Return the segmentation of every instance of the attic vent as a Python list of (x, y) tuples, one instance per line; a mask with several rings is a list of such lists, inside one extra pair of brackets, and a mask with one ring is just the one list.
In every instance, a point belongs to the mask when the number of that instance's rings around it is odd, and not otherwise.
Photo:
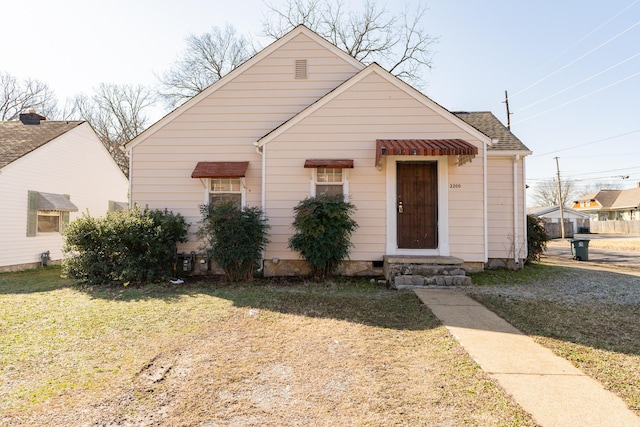
[(308, 68), (307, 64), (307, 60), (296, 60), (295, 63), (295, 79), (307, 79), (307, 72)]

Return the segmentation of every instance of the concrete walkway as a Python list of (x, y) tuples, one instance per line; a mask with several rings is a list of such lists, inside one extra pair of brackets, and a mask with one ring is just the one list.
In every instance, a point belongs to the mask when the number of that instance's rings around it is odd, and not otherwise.
[(538, 344), (505, 321), (458, 289), (416, 289), (415, 293), (443, 324), (483, 370), (499, 384), (542, 427), (591, 427), (615, 426), (620, 427), (640, 426), (640, 420), (619, 397), (604, 389), (602, 385), (576, 368), (568, 361), (555, 355), (548, 349)]

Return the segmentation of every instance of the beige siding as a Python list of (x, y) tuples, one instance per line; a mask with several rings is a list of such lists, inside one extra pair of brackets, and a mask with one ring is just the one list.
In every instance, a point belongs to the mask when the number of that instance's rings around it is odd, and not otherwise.
[[(358, 208), (354, 218), (360, 226), (353, 237), (354, 247), (350, 258), (354, 260), (380, 260), (386, 251), (387, 217), (386, 170), (374, 167), (376, 139), (383, 138), (407, 139), (414, 138), (461, 138), (482, 147), (480, 142), (455, 124), (376, 74), (372, 74), (339, 95), (267, 144), (267, 208), (272, 225), (272, 243), (268, 249), (267, 258), (276, 257), (284, 259), (294, 256), (286, 247), (286, 237), (291, 234), (292, 209), (300, 200), (310, 195), (311, 170), (303, 168), (304, 160), (316, 158), (341, 158), (354, 160), (354, 168), (349, 170), (349, 187), (350, 199)], [(448, 181), (461, 184), (461, 189), (448, 190), (451, 254), (462, 257), (469, 261), (484, 261), (483, 170), (483, 153), (480, 147), (480, 153), (472, 163), (459, 167), (451, 160)], [(391, 204), (396, 195), (390, 195)]]
[[(183, 214), (192, 225), (191, 232), (195, 232), (200, 218), (199, 207), (206, 199), (205, 187), (201, 181), (190, 177), (197, 161), (250, 161), (246, 182), (246, 201), (248, 205), (261, 205), (261, 155), (257, 153), (254, 142), (329, 92), (358, 71), (354, 65), (345, 61), (330, 50), (302, 33), (252, 65), (220, 82), (220, 88), (199, 100), (162, 126), (149, 137), (133, 148), (132, 189), (132, 200), (139, 205), (157, 208), (166, 208)], [(306, 59), (308, 63), (308, 79), (294, 80), (295, 59)], [(191, 242), (181, 247), (186, 250), (198, 250), (198, 244), (192, 235)], [(296, 191), (294, 186), (287, 191)], [(285, 208), (292, 208), (288, 203)]]
[[(524, 160), (520, 159), (517, 164), (518, 197), (517, 212), (514, 217), (514, 157), (489, 157), (488, 166), (488, 228), (489, 258), (513, 259), (516, 252), (526, 256), (526, 225), (524, 221), (525, 202), (524, 185)], [(515, 241), (518, 235), (518, 242)], [(514, 218), (518, 221), (514, 223)]]
[(103, 216), (108, 209), (108, 200), (127, 201), (127, 180), (108, 153), (88, 124), (85, 123), (8, 165), (2, 169), (0, 177), (0, 192), (3, 198), (0, 233), (0, 267), (39, 262), (41, 252), (50, 251), (52, 260), (61, 260), (62, 236), (58, 233), (48, 233), (26, 238), (27, 222), (27, 195), (29, 190), (48, 193), (69, 194), (72, 202), (80, 209), (70, 214), (71, 221), (85, 213), (95, 216)]

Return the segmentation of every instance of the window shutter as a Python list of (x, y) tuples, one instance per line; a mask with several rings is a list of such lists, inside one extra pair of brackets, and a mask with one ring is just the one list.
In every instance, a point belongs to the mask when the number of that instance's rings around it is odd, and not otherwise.
[(34, 191), (28, 191), (28, 206), (27, 229), (27, 237), (35, 237), (37, 234), (37, 204), (38, 192)]
[[(62, 212), (62, 224), (60, 232), (63, 233), (68, 225), (69, 225), (70, 219), (70, 212), (66, 211)], [(70, 199), (70, 195), (68, 194), (64, 194), (64, 198), (65, 196), (69, 201)]]
[(61, 232), (64, 232), (66, 228), (69, 224), (70, 220), (70, 213), (68, 212), (63, 212), (62, 215), (62, 220), (63, 220)]

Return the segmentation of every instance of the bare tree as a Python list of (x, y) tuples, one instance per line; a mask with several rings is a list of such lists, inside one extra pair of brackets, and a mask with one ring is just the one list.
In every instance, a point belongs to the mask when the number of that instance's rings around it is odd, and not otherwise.
[(20, 81), (12, 75), (6, 72), (0, 72), (0, 120), (16, 120), (22, 112), (32, 109), (51, 120), (57, 116), (57, 101), (54, 92), (45, 83), (32, 79), (27, 79)]
[(147, 127), (149, 120), (147, 112), (154, 103), (155, 97), (149, 89), (140, 85), (136, 86), (108, 84), (101, 84), (93, 96), (80, 95), (76, 96), (73, 103), (74, 111), (70, 114), (85, 120), (91, 124), (99, 138), (122, 170), (128, 176), (129, 169), (128, 158), (123, 148), (125, 144), (137, 136)]
[(172, 108), (199, 93), (244, 62), (254, 53), (247, 38), (236, 34), (235, 28), (227, 24), (224, 28), (213, 27), (211, 31), (198, 36), (190, 34), (186, 39), (187, 47), (181, 58), (165, 73), (160, 78), (161, 86), (160, 95), (168, 107)]
[[(558, 187), (558, 181), (554, 179), (552, 180), (543, 181), (536, 185), (533, 195), (533, 199), (538, 206), (555, 206), (560, 204), (560, 201)], [(575, 182), (571, 180), (563, 180), (561, 183), (561, 187), (563, 206), (569, 206), (581, 193)]]
[(432, 46), (437, 39), (427, 34), (422, 25), (427, 8), (420, 4), (413, 15), (406, 9), (401, 15), (392, 15), (383, 7), (378, 7), (374, 1), (367, 0), (361, 11), (345, 10), (343, 1), (337, 0), (333, 2), (317, 0), (287, 0), (281, 8), (268, 3), (269, 15), (263, 24), (263, 34), (270, 38), (277, 39), (297, 25), (303, 24), (318, 33), (353, 57), (366, 64), (376, 62), (398, 77), (418, 87), (424, 86), (423, 73), (425, 68), (431, 69), (432, 55)]

